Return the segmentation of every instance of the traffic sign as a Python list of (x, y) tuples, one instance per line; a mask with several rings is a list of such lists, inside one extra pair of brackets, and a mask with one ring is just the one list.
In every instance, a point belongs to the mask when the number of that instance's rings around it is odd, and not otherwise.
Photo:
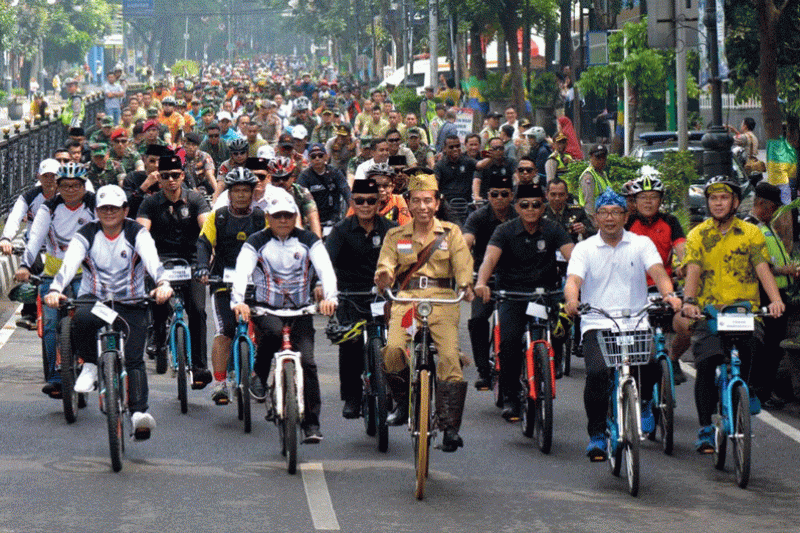
[(154, 16), (154, 0), (123, 0), (123, 15), (125, 18), (148, 17)]

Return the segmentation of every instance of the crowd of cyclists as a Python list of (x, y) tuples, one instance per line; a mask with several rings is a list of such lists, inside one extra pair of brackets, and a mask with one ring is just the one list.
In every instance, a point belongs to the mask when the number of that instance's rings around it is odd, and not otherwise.
[[(60, 399), (60, 375), (56, 370), (57, 309), (65, 294), (101, 299), (154, 296), (152, 307), (124, 306), (121, 315), (131, 328), (125, 349), (135, 435), (146, 439), (157, 424), (149, 412), (145, 353), (152, 359), (165, 352), (171, 295), (180, 290), (189, 321), (193, 390), (210, 386), (213, 403), (229, 404), (228, 359), (238, 319), (252, 320), (259, 339), (251, 395), (264, 401), (271, 356), (282, 345), (280, 318), (250, 315), (252, 301), (274, 308), (299, 308), (318, 301), (319, 312), (355, 329), (369, 306), (338, 301), (337, 292), (391, 289), (409, 297), (449, 298), (459, 291), (472, 306), (467, 324), (479, 392), (492, 386), (489, 321), (496, 291), (564, 290), (562, 321), (575, 321), (575, 351), (586, 360), (585, 405), (591, 460), (606, 460), (608, 372), (596, 339), (603, 320), (588, 316), (578, 320), (581, 303), (612, 311), (642, 308), (656, 291), (675, 312), (671, 358), (676, 362), (691, 344), (697, 369), (695, 392), (699, 428), (696, 449), (703, 454), (713, 450), (714, 369), (723, 356), (718, 335), (702, 326), (702, 308), (747, 301), (755, 308), (767, 305), (771, 316), (742, 351), (743, 375), (751, 379), (751, 412), (770, 397), (775, 372), (761, 370), (758, 356), (765, 329), (781, 327), (782, 289), (798, 269), (775, 260), (779, 239), (764, 240), (780, 196), (768, 185), (758, 186), (755, 225), (735, 216), (743, 195), (738, 183), (724, 176), (711, 177), (704, 188), (710, 217), (686, 235), (677, 218), (660, 210), (665, 188), (657, 172), (646, 168), (619, 193), (611, 189), (605, 168), (609, 150), (602, 143), (589, 149), (589, 165), (572, 189), (562, 176), (583, 153), (568, 118), (550, 135), (509, 108), (504, 115), (489, 113), (481, 130), (462, 139), (456, 134), (454, 101), (435, 102), (434, 89), (428, 87), (421, 112), (401, 113), (392, 102), (392, 87), (367, 90), (354, 82), (319, 78), (294, 70), (281, 58), (266, 58), (206, 68), (193, 78), (165, 78), (127, 97), (119, 115), (101, 113), (87, 130), (79, 127), (80, 105), (67, 106), (68, 141), (40, 164), (35, 186), (19, 195), (2, 233), (0, 252), (12, 254), (12, 242), (22, 237), (26, 246), (16, 278), (21, 283), (39, 275), (48, 380), (41, 392)], [(461, 369), (466, 358), (459, 346), (459, 307), (435, 307), (428, 321), (438, 353), (436, 407), (445, 452), (465, 445), (459, 434), (468, 387)], [(521, 335), (527, 319), (524, 302), (499, 302), (502, 417), (512, 423), (520, 419)], [(408, 304), (393, 303), (382, 361), (395, 407), (388, 422), (398, 426), (408, 419)], [(321, 392), (314, 355), (313, 317), (295, 319), (291, 339), (302, 355), (305, 398), (304, 438), (309, 444), (321, 441)], [(339, 345), (340, 391), (345, 419), (361, 416), (362, 335)], [(91, 392), (98, 378), (92, 339), (101, 322), (89, 312), (74, 317), (71, 337), (85, 363), (74, 390)], [(164, 275), (164, 261), (185, 260), (194, 268), (192, 282), (173, 289)], [(648, 387), (642, 385), (641, 428), (647, 434), (655, 428)], [(214, 331), (208, 367), (206, 300), (210, 293)], [(22, 325), (36, 323), (36, 307), (24, 306)], [(555, 376), (562, 377), (562, 349), (556, 349)], [(687, 380), (676, 363), (675, 384)], [(76, 99), (74, 79), (64, 83)], [(675, 281), (684, 280), (680, 296)]]

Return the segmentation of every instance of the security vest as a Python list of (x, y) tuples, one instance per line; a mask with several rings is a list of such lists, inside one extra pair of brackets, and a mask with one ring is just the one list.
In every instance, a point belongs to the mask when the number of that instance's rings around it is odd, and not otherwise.
[[(765, 238), (767, 249), (772, 265), (776, 267), (786, 266), (789, 262), (789, 257), (781, 240), (768, 224), (759, 223), (758, 226)], [(786, 289), (788, 286), (788, 279), (786, 275), (774, 275), (778, 289)]]
[[(602, 174), (595, 170), (593, 166), (590, 165), (584, 172), (588, 171), (592, 176), (594, 180), (594, 188), (595, 198), (597, 198), (605, 189), (609, 187), (609, 182), (604, 171)], [(581, 188), (580, 181), (578, 186), (579, 202), (581, 206), (585, 206), (585, 200), (582, 187)]]
[(561, 154), (555, 150), (549, 155), (548, 159), (552, 159), (557, 162), (556, 175), (560, 176), (565, 173), (568, 169), (568, 165), (572, 163), (573, 161), (572, 157), (568, 154)]
[[(66, 127), (81, 127), (85, 114), (85, 103), (83, 99), (80, 95), (72, 95), (70, 98), (70, 104), (64, 107), (60, 118), (62, 123)], [(77, 100), (78, 105), (75, 104)]]

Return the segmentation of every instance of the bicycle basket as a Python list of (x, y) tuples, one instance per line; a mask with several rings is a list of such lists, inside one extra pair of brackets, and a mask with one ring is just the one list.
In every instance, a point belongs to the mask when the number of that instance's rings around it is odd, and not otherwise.
[(652, 331), (648, 328), (631, 329), (619, 331), (615, 330), (599, 330), (598, 342), (601, 352), (608, 367), (618, 367), (622, 365), (624, 352), (626, 351), (630, 366), (647, 364), (651, 357), (653, 348), (653, 338)]

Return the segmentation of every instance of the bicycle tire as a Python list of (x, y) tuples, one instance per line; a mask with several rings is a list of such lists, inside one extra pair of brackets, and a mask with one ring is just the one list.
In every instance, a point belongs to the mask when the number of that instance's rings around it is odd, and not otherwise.
[[(613, 476), (619, 477), (621, 474), (623, 443), (615, 439), (610, 430), (607, 440), (607, 455), (610, 471)], [(607, 418), (607, 426), (616, 425), (616, 434), (618, 438), (621, 434), (624, 424), (623, 420), (617, 420), (615, 423), (616, 405), (616, 398), (615, 391), (612, 390), (609, 403)]]
[(238, 402), (241, 404), (242, 417), (244, 424), (244, 433), (250, 433), (252, 428), (251, 409), (250, 382), (251, 371), (250, 364), (250, 344), (242, 338), (239, 342), (239, 348), (238, 352), (240, 369)]
[(623, 439), (623, 452), (626, 469), (626, 474), (629, 492), (634, 497), (638, 495), (640, 478), (640, 441), (637, 429), (636, 408), (638, 397), (632, 383), (626, 383), (623, 390), (623, 416), (624, 420)]
[(542, 453), (548, 454), (552, 448), (553, 425), (553, 377), (549, 354), (550, 346), (545, 343), (535, 343), (535, 358), (536, 378), (534, 383), (537, 387), (536, 414), (534, 429), (534, 440)]
[(299, 410), (296, 389), (296, 376), (294, 362), (286, 361), (283, 367), (284, 410), (285, 410), (282, 420), (283, 426), (283, 445), (285, 452), (288, 474), (295, 474), (297, 466), (297, 457)]
[(168, 368), (168, 360), (166, 352), (163, 348), (156, 351), (155, 360), (155, 369), (157, 374), (165, 374)]
[(725, 429), (725, 421), (721, 416), (722, 410), (722, 401), (720, 398), (718, 405), (719, 420), (714, 424), (715, 430), (715, 436), (714, 451), (712, 455), (712, 460), (715, 468), (719, 470), (724, 470), (726, 460), (727, 442), (728, 435)]
[(123, 427), (117, 364), (117, 354), (113, 351), (107, 351), (102, 354), (102, 371), (103, 387), (105, 391), (105, 399), (104, 403), (106, 413), (110, 455), (112, 470), (118, 473), (122, 468), (123, 436)]
[(364, 383), (362, 393), (362, 415), (366, 434), (371, 437), (376, 436), (378, 430), (377, 409), (377, 395), (376, 390), (377, 368), (380, 364), (371, 351), (375, 349), (374, 343), (378, 343), (378, 354), (380, 354), (380, 340), (373, 337), (365, 347), (364, 371), (370, 378)]
[(740, 383), (733, 388), (732, 395), (732, 417), (733, 421), (732, 452), (734, 462), (737, 485), (743, 489), (748, 486), (751, 469), (751, 453), (752, 449), (751, 419), (748, 391), (744, 385)]
[(47, 354), (44, 335), (42, 335), (40, 340), (41, 344), (42, 359), (44, 379), (45, 382), (49, 382), (51, 377), (50, 365)]
[(189, 378), (188, 376), (187, 359), (186, 344), (185, 340), (186, 330), (179, 322), (175, 328), (175, 357), (177, 364), (177, 375), (178, 397), (180, 404), (180, 412), (185, 415), (188, 411), (188, 400), (187, 391)]
[(655, 412), (657, 419), (657, 431), (661, 436), (662, 448), (665, 454), (671, 455), (673, 451), (674, 439), (674, 398), (672, 386), (671, 367), (666, 358), (661, 358), (660, 363), (661, 377), (659, 381), (656, 385), (656, 394), (654, 398), (657, 402)]
[(415, 468), (416, 472), (415, 497), (420, 501), (424, 496), (425, 485), (428, 474), (429, 458), (429, 434), (430, 412), (431, 408), (430, 403), (431, 396), (430, 371), (424, 369), (419, 371), (419, 378), (417, 390), (415, 393), (419, 397), (416, 403), (415, 418), (417, 427), (415, 432), (413, 433), (415, 441)]
[(503, 395), (500, 381), (501, 365), (497, 348), (499, 345), (499, 331), (496, 324), (492, 331), (492, 335), (490, 339), (490, 352), (489, 359), (492, 363), (491, 372), (491, 385), (494, 397), (494, 402), (496, 407), (501, 408), (503, 407)]
[(60, 371), (62, 382), (62, 402), (64, 415), (67, 423), (72, 423), (76, 422), (79, 405), (79, 394), (74, 391), (75, 383), (78, 375), (77, 370), (77, 363), (71, 348), (70, 330), (71, 324), (71, 318), (68, 315), (61, 320), (57, 350), (58, 358), (60, 362)]
[(563, 376), (569, 376), (571, 371), (571, 359), (573, 339), (572, 338), (572, 327), (570, 327), (566, 333), (563, 344), (562, 348), (562, 352)]
[(372, 385), (375, 407), (375, 418), (377, 438), (377, 444), (379, 452), (386, 452), (388, 448), (389, 431), (387, 422), (388, 412), (387, 381), (381, 364), (380, 355), (382, 346), (382, 342), (380, 338), (375, 338), (370, 341), (369, 348), (369, 356), (372, 361), (373, 370), (372, 379)]
[(529, 438), (533, 438), (535, 430), (536, 420), (538, 415), (536, 402), (531, 398), (529, 389), (530, 383), (528, 373), (528, 364), (527, 360), (528, 352), (529, 351), (525, 350), (522, 364), (521, 393), (523, 397), (521, 399), (521, 415), (522, 421), (521, 428), (523, 436)]

